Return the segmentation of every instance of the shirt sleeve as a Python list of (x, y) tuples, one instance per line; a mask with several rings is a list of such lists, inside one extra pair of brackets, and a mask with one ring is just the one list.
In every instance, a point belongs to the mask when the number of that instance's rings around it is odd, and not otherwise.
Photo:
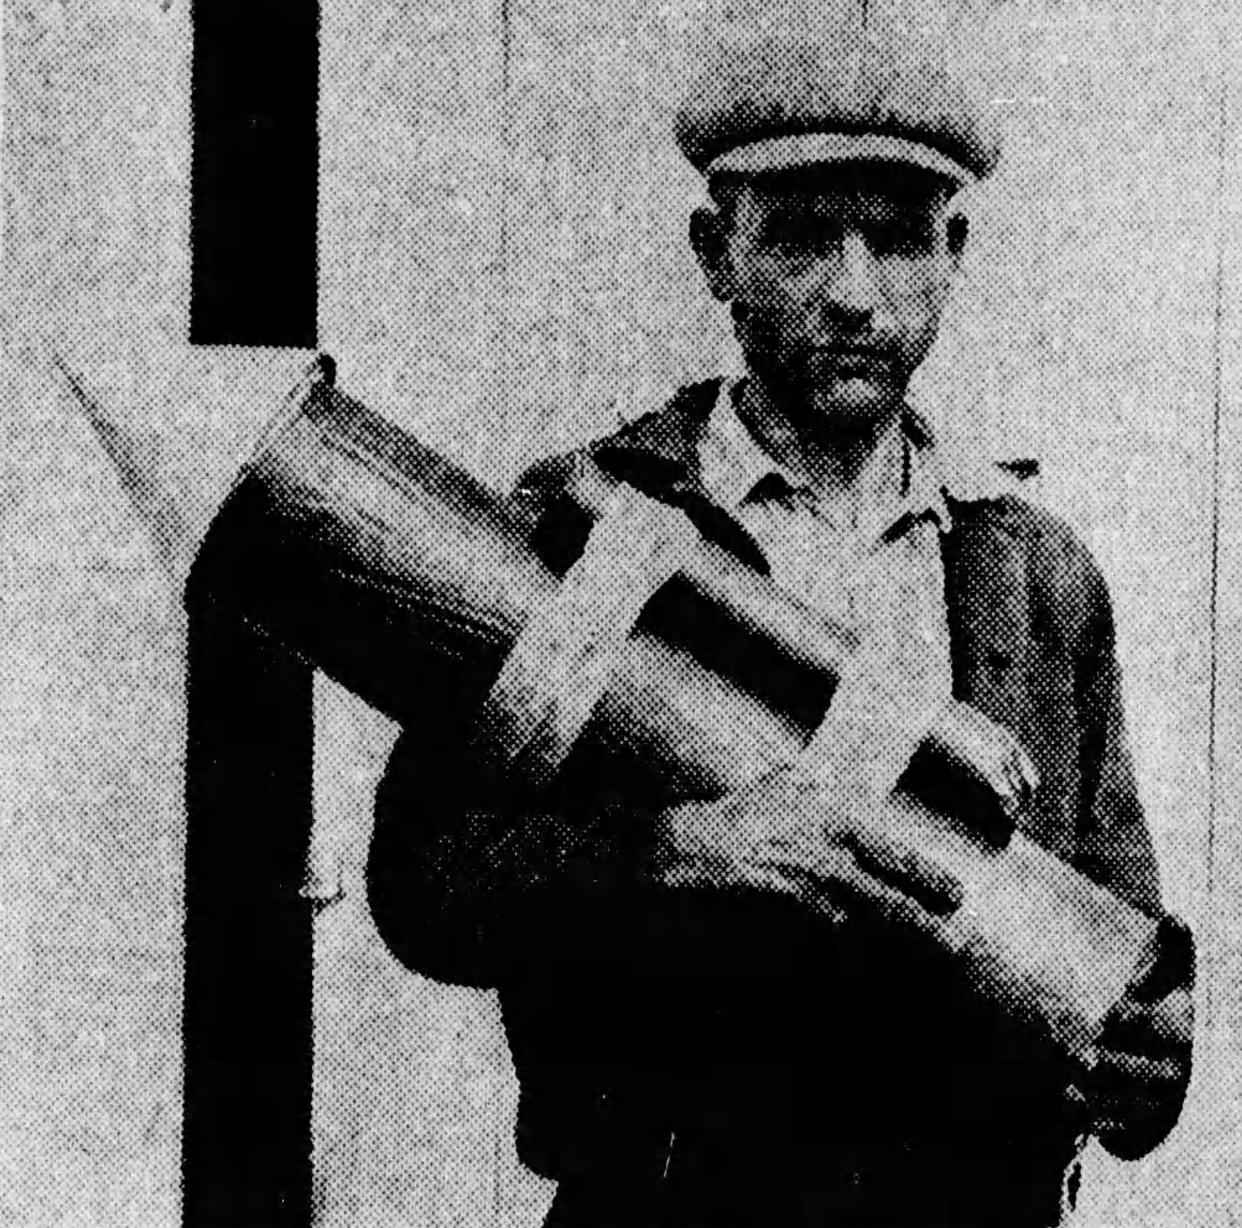
[(1084, 804), (1076, 862), (1081, 871), (1139, 909), (1156, 916), (1161, 910), (1160, 880), (1152, 842), (1138, 793), (1124, 720), (1120, 671), (1116, 656), (1114, 619), (1110, 599), (1098, 568), (1091, 562), (1081, 582), (1087, 608), (1085, 633), (1077, 670), (1077, 698), (1082, 736), (1080, 745)]
[[(390, 950), (406, 965), (439, 981), (481, 987), (493, 987), (534, 960), (561, 964), (591, 957), (591, 947), (602, 940), (607, 916), (615, 920), (633, 880), (631, 856), (634, 815), (605, 799), (586, 809), (567, 805), (564, 798), (536, 797), (515, 786), (502, 769), (471, 752), (468, 731), (462, 723), (440, 721), (439, 728), (405, 732), (397, 744), (376, 798), (376, 822), (368, 864), (368, 889), (371, 912)], [(562, 924), (571, 915), (573, 927)]]
[[(1149, 915), (1163, 915), (1159, 875), (1151, 838), (1138, 795), (1124, 722), (1119, 668), (1116, 657), (1114, 620), (1108, 594), (1098, 570), (1092, 565), (1085, 587), (1091, 609), (1079, 674), (1079, 702), (1083, 733), (1082, 751), (1086, 809), (1077, 860), (1079, 869)], [(1182, 1077), (1159, 1086), (1136, 1107), (1127, 1134), (1107, 1139), (1104, 1146), (1119, 1159), (1136, 1159), (1150, 1152), (1171, 1132), (1179, 1117), (1192, 1070), (1190, 1041), (1175, 1057)], [(1166, 916), (1161, 924), (1173, 934), (1169, 968), (1160, 967), (1157, 976), (1168, 984), (1134, 984), (1129, 992), (1154, 1008), (1165, 993), (1194, 987), (1194, 940), (1185, 924)]]

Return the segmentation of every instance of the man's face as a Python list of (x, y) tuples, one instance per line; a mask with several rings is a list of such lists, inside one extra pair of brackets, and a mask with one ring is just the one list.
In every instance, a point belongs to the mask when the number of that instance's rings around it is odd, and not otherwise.
[(743, 183), (731, 209), (715, 216), (714, 258), (695, 240), (716, 296), (732, 300), (739, 341), (750, 369), (782, 398), (790, 412), (829, 416), (841, 427), (863, 428), (889, 416), (905, 395), (907, 383), (933, 342), (958, 261), (959, 244), (949, 242), (944, 189), (940, 181), (918, 172), (839, 167), (783, 173)]

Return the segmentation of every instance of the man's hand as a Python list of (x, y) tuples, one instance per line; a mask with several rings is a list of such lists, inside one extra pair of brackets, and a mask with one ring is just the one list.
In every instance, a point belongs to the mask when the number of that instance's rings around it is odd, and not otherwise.
[(962, 900), (962, 887), (956, 878), (894, 832), (901, 824), (879, 822), (875, 807), (844, 799), (829, 785), (807, 782), (780, 771), (750, 787), (711, 803), (689, 803), (665, 812), (652, 859), (653, 875), (666, 886), (768, 892), (793, 896), (811, 910), (836, 922), (851, 917), (879, 918), (904, 928), (939, 934), (943, 919), (954, 912)]
[(1124, 1158), (1142, 1155), (1156, 1145), (1175, 1122), (1189, 1081), (1194, 1017), (1191, 989), (1181, 986), (1153, 1003), (1124, 1002), (1106, 1025), (1087, 1092), (1097, 1136), (1110, 1152)]

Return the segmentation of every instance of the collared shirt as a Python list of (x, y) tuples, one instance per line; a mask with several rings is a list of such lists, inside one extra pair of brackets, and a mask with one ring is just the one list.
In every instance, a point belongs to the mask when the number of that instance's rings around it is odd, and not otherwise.
[(737, 414), (741, 380), (725, 380), (700, 443), (700, 474), (707, 493), (721, 506), (732, 512), (758, 543), (770, 565), (774, 582), (807, 605), (854, 624), (866, 619), (866, 579), (875, 558), (926, 522), (947, 533), (952, 523), (935, 460), (931, 432), (919, 418), (905, 414), (882, 435), (849, 492), (818, 488), (766, 453)]
[(940, 536), (950, 528), (950, 514), (936, 469), (930, 432), (920, 421), (905, 415), (884, 432), (849, 491), (818, 488), (764, 452), (737, 414), (741, 382), (725, 381), (706, 427), (700, 450), (700, 475), (707, 493), (746, 527), (766, 557), (774, 583), (802, 603), (856, 630), (861, 644), (838, 685), (826, 718), (799, 761), (800, 769), (879, 799), (890, 791), (939, 707), (950, 699), (952, 686)]

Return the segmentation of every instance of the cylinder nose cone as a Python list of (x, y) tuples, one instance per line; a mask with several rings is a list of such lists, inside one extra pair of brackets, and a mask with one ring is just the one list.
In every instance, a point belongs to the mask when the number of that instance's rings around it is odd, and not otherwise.
[(299, 410), (314, 384), (334, 382), (335, 363), (324, 353), (307, 366), (303, 357), (243, 354), (225, 350), (175, 346), (165, 351), (156, 347), (134, 362), (125, 381), (93, 387), (80, 365), (53, 351), (50, 362), (115, 470), (127, 501), (141, 522), (162, 569), (178, 591), (183, 586), (206, 531), (239, 477)]
[(125, 493), (150, 537), (162, 567), (175, 582), (182, 583), (189, 570), (197, 543), (188, 523), (178, 507), (175, 491), (166, 478), (166, 461), (154, 435), (143, 436), (124, 426), (118, 416), (108, 412), (88, 390), (83, 381), (58, 354), (52, 354), (53, 363), (70, 388), (78, 405), (104, 451), (115, 468)]

